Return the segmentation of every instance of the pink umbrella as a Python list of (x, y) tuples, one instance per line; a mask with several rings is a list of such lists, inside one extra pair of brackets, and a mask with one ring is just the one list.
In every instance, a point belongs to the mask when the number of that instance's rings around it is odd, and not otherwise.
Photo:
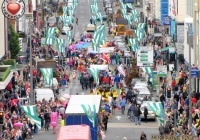
[(78, 42), (78, 44), (83, 44), (85, 42)]
[(71, 45), (67, 48), (72, 49), (76, 48), (75, 47), (75, 45)]
[(16, 127), (20, 127), (24, 125), (23, 123), (15, 123), (14, 126)]

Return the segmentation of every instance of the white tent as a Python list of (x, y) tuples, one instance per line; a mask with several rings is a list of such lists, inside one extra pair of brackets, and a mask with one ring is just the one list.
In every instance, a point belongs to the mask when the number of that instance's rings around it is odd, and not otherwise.
[[(105, 48), (100, 48), (99, 53), (105, 53), (113, 52), (114, 51), (114, 47), (107, 47)], [(93, 49), (92, 48), (88, 48), (88, 53), (98, 53), (97, 51), (93, 51)]]
[(105, 70), (108, 71), (108, 65), (90, 65), (90, 68), (97, 68), (101, 70)]

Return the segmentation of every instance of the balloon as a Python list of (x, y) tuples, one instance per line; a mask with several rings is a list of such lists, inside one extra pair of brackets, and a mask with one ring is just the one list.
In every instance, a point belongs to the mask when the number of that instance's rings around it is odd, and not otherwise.
[(100, 133), (101, 135), (105, 135), (104, 131), (101, 130)]
[(104, 135), (102, 135), (102, 139), (105, 139), (107, 137)]

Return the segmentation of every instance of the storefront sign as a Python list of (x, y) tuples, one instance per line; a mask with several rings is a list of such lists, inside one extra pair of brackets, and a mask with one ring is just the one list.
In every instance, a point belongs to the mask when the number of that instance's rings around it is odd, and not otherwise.
[(167, 66), (165, 65), (158, 65), (157, 68), (157, 75), (160, 77), (167, 77)]
[(43, 68), (52, 68), (55, 72), (57, 68), (57, 64), (55, 60), (44, 60), (46, 61), (41, 61), (37, 62), (37, 67), (38, 69)]
[(179, 0), (169, 0), (169, 16), (174, 19), (175, 17), (176, 19), (177, 13), (177, 1)]
[(153, 52), (154, 52), (152, 47), (140, 46), (140, 50), (138, 50), (137, 55), (137, 66), (148, 67), (154, 66), (153, 65), (153, 60), (154, 62), (153, 56)]
[[(161, 2), (160, 10), (161, 8), (161, 15), (160, 13), (161, 17), (161, 24), (166, 25), (166, 23), (168, 20), (163, 19), (166, 18), (168, 15), (168, 3), (169, 5), (168, 0), (161, 0), (160, 4)], [(168, 24), (169, 26), (169, 23)]]
[(199, 76), (199, 70), (196, 68), (191, 68), (191, 78), (198, 78)]
[(23, 38), (19, 38), (19, 45), (22, 51), (23, 45)]

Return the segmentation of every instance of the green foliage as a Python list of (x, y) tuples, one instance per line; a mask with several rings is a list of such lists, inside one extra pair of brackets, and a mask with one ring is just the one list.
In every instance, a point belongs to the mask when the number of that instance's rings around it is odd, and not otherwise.
[(7, 60), (3, 60), (4, 65), (16, 65), (16, 60), (14, 59), (5, 59)]
[(20, 49), (19, 40), (19, 34), (18, 36), (17, 32), (15, 32), (12, 26), (13, 25), (9, 25), (10, 33), (10, 37), (11, 35), (10, 40), (10, 45), (11, 59), (16, 59), (19, 53), (21, 48)]

